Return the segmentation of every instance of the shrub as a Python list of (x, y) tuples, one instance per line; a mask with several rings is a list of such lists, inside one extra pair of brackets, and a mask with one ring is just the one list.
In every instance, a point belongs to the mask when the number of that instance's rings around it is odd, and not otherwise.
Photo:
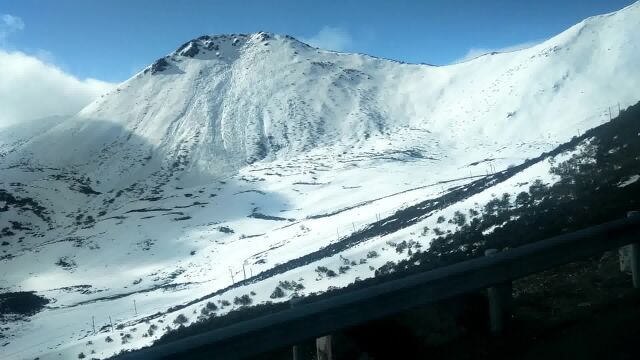
[(105, 339), (105, 342), (109, 343), (113, 342), (113, 339), (109, 336), (108, 335)]
[(375, 276), (387, 275), (390, 274), (395, 271), (395, 268), (394, 268), (396, 264), (392, 262), (388, 262), (375, 271)]
[(422, 231), (421, 236), (426, 236), (428, 233), (430, 229), (428, 229), (430, 228), (425, 226)]
[(80, 359), (84, 359), (86, 357), (84, 353), (82, 352), (78, 354), (78, 358)]
[(299, 291), (305, 289), (304, 285), (295, 281), (290, 281), (286, 280), (284, 281), (280, 281), (278, 286), (285, 290), (292, 291)]
[(122, 335), (121, 339), (121, 343), (124, 344), (128, 343), (131, 338), (132, 340), (132, 335), (128, 333), (123, 335)]
[(273, 299), (285, 297), (285, 294), (281, 287), (277, 286), (269, 297)]
[(531, 195), (530, 197), (529, 193), (523, 191), (518, 194), (515, 200), (515, 204), (519, 207), (522, 207), (530, 205), (531, 199)]
[(251, 298), (248, 294), (244, 294), (243, 296), (237, 297), (234, 298), (234, 304), (236, 305), (247, 306), (251, 304), (252, 303), (252, 299)]
[(146, 334), (149, 336), (153, 336), (155, 332), (156, 329), (157, 331), (157, 325), (153, 324), (151, 324)]
[(397, 253), (403, 253), (409, 246), (409, 245), (406, 240), (404, 240), (395, 246), (397, 247), (395, 248)]
[(366, 256), (368, 259), (375, 258), (379, 257), (379, 254), (375, 251), (371, 250), (373, 251), (369, 251)]
[(183, 314), (179, 314), (174, 320), (173, 323), (177, 325), (182, 325), (188, 322), (188, 318)]
[(74, 268), (76, 265), (75, 261), (74, 261), (68, 257), (65, 256), (58, 259), (58, 261), (54, 264), (61, 267), (66, 270), (70, 270)]
[(464, 214), (459, 211), (455, 211), (453, 217), (450, 221), (452, 223), (460, 227), (462, 227), (466, 222), (466, 217)]
[(224, 226), (220, 226), (219, 228), (218, 226), (218, 231), (219, 231), (223, 233), (234, 233), (234, 232), (230, 227)]

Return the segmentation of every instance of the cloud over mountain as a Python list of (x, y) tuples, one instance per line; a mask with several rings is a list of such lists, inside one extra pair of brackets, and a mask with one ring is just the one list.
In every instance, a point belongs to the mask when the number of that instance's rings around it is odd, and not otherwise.
[(0, 50), (0, 114), (0, 127), (22, 121), (53, 115), (73, 114), (97, 97), (113, 88), (115, 84), (92, 79), (79, 79), (65, 72), (59, 68), (27, 54), (16, 51), (11, 52)]

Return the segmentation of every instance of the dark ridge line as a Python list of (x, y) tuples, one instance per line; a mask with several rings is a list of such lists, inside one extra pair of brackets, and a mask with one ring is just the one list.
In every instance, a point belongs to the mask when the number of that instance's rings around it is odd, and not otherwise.
[(247, 190), (238, 192), (233, 194), (234, 195), (236, 195), (246, 193), (254, 192), (262, 195), (266, 195), (267, 194), (263, 191), (253, 189), (251, 190)]
[(178, 205), (174, 206), (174, 209), (180, 209), (187, 208), (200, 205), (205, 205), (209, 203), (207, 202), (203, 202), (195, 201), (195, 202), (189, 205), (179, 206)]
[[(351, 210), (355, 208), (367, 205), (380, 200), (399, 195), (409, 192), (414, 191), (447, 183), (453, 182), (480, 177), (480, 178), (493, 175), (498, 173), (495, 173), (487, 175), (481, 175), (471, 176), (447, 180), (440, 181), (432, 184), (426, 185), (405, 190), (391, 194), (381, 197), (361, 202), (352, 206), (336, 210), (332, 212), (307, 216), (306, 219), (315, 219), (329, 217), (347, 211)], [(356, 187), (342, 187), (345, 189), (354, 189), (362, 187), (360, 186)]]
[(140, 209), (135, 209), (124, 212), (126, 213), (133, 213), (152, 212), (156, 212), (169, 211), (174, 209), (160, 208), (142, 208)]
[(168, 289), (175, 288), (181, 286), (188, 286), (194, 284), (200, 284), (204, 282), (186, 282), (184, 283), (165, 283), (148, 288), (136, 291), (132, 291), (123, 293), (116, 294), (109, 296), (101, 297), (83, 301), (73, 304), (65, 306), (49, 307), (49, 309), (55, 310), (73, 308), (79, 306), (93, 303), (102, 301), (113, 300), (123, 298), (131, 295), (145, 293), (150, 292), (161, 289)]

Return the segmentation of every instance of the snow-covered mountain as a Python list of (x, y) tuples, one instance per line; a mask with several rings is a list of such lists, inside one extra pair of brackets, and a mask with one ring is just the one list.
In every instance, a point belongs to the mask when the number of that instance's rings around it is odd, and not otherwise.
[[(426, 248), (433, 237), (421, 229), (435, 226), (439, 217), (489, 201), (492, 194), (515, 193), (537, 178), (552, 183), (548, 158), (509, 178), (498, 180), (490, 176), (545, 152), (616, 115), (620, 109), (639, 101), (640, 65), (640, 2), (617, 12), (589, 18), (541, 44), (517, 52), (488, 54), (464, 63), (441, 67), (401, 63), (359, 54), (339, 53), (315, 49), (290, 37), (267, 33), (204, 36), (191, 40), (69, 118), (54, 118), (0, 130), (0, 285), (2, 292), (33, 291), (51, 301), (43, 310), (27, 319), (3, 314), (0, 334), (2, 359), (77, 357), (80, 352), (103, 358), (125, 349), (145, 346), (161, 335), (180, 313), (192, 323), (208, 301), (232, 303), (217, 310), (219, 316), (239, 306), (232, 299), (253, 292), (252, 302), (283, 301), (295, 291), (303, 295), (345, 285), (370, 276), (385, 263), (407, 258), (388, 244), (410, 239)], [(379, 235), (365, 229), (394, 220), (394, 213), (431, 198), (433, 205), (410, 224)], [(488, 183), (453, 202), (445, 202), (446, 195), (482, 178)], [(275, 287), (282, 281), (296, 282), (305, 288), (287, 291), (284, 297), (270, 298)], [(441, 229), (455, 231), (455, 224), (444, 224)], [(334, 269), (336, 277), (315, 269)], [(158, 327), (150, 336), (147, 321)]]

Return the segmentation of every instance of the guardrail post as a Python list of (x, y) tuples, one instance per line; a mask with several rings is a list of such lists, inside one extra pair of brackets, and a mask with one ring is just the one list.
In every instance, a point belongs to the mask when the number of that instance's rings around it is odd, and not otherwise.
[(333, 360), (332, 351), (332, 339), (331, 335), (327, 335), (316, 339), (317, 359), (320, 360)]
[[(624, 247), (620, 250), (621, 271), (630, 271), (632, 275), (632, 279), (634, 288), (640, 288), (640, 237), (639, 241)], [(640, 211), (631, 211), (626, 214), (628, 218), (640, 216)]]
[[(487, 289), (489, 304), (490, 327), (492, 335), (499, 335), (503, 333), (510, 319), (510, 310), (512, 298), (512, 282), (506, 282)], [(497, 253), (497, 249), (487, 249), (485, 252), (485, 256), (490, 256)]]
[[(620, 271), (622, 272), (631, 273), (633, 281), (634, 288), (640, 288), (640, 242), (636, 242), (636, 243), (621, 247), (619, 251)], [(626, 214), (628, 218), (640, 216), (640, 211), (631, 211)]]
[(630, 260), (630, 251), (631, 249), (629, 245), (618, 248), (618, 252), (619, 264), (620, 272), (626, 273), (630, 273), (631, 271)]
[(640, 243), (635, 243), (630, 245), (631, 249), (630, 256), (631, 254), (631, 259), (630, 263), (632, 272), (632, 279), (634, 288), (640, 289)]
[[(293, 345), (292, 348), (292, 359), (295, 360), (301, 360), (300, 352), (300, 348), (299, 345)], [(294, 297), (289, 300), (290, 309), (295, 307), (297, 303), (299, 303), (301, 299), (297, 297)]]

